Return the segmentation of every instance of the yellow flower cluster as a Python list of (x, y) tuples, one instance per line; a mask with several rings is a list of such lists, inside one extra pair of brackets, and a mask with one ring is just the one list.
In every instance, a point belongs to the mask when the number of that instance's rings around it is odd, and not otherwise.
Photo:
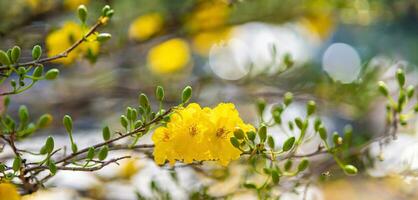
[(190, 51), (187, 42), (183, 40), (178, 38), (174, 38), (166, 41), (151, 48), (148, 54), (147, 59), (149, 69), (153, 72), (157, 74), (168, 74), (176, 72), (186, 67), (190, 60)]
[(129, 31), (129, 37), (132, 39), (140, 41), (146, 40), (153, 36), (160, 31), (163, 27), (163, 18), (160, 14), (156, 13), (153, 13), (149, 14), (140, 16), (133, 21), (130, 26)]
[(13, 184), (7, 183), (0, 183), (0, 200), (20, 200), (21, 198), (16, 188)]
[(245, 132), (256, 129), (252, 125), (244, 123), (234, 105), (230, 103), (222, 103), (212, 109), (207, 107), (201, 108), (197, 103), (193, 103), (184, 108), (177, 109), (172, 115), (169, 121), (165, 127), (159, 127), (153, 134), (152, 139), (155, 144), (154, 155), (155, 163), (162, 165), (168, 160), (171, 165), (174, 165), (176, 161), (181, 161), (185, 163), (190, 163), (194, 161), (202, 161), (213, 160), (224, 166), (228, 165), (231, 160), (235, 160), (240, 157), (241, 151), (233, 146), (230, 142), (230, 138), (234, 136), (234, 131), (238, 128)]
[[(76, 23), (72, 22), (66, 22), (61, 29), (52, 32), (47, 36), (46, 41), (47, 53), (49, 57), (54, 56), (64, 51), (72, 45), (76, 41), (83, 37), (85, 31), (82, 26)], [(98, 41), (96, 41), (96, 35), (92, 34), (94, 35), (89, 36), (86, 41), (81, 44), (75, 49), (65, 58), (54, 60), (57, 62), (64, 64), (70, 64), (76, 60), (80, 56), (93, 55), (93, 56), (98, 54), (100, 45)]]

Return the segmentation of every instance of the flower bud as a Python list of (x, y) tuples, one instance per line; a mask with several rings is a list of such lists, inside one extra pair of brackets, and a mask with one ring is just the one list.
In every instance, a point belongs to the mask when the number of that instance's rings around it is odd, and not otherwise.
[(157, 100), (161, 102), (162, 100), (163, 102), (164, 97), (165, 93), (164, 95), (164, 91), (163, 87), (159, 86), (157, 86), (156, 90), (155, 94), (156, 92), (156, 96)]
[(73, 125), (72, 123), (72, 119), (69, 115), (65, 115), (63, 119), (63, 123), (65, 127), (67, 132), (70, 133), (72, 133), (72, 129)]
[(88, 13), (87, 9), (85, 5), (80, 5), (77, 10), (78, 14), (78, 16), (81, 22), (84, 23), (86, 22), (87, 17)]
[(50, 160), (48, 164), (48, 169), (49, 169), (51, 174), (54, 175), (56, 174), (57, 170), (57, 168), (54, 162)]
[(29, 114), (28, 110), (26, 106), (23, 105), (19, 107), (19, 118), (22, 123), (26, 123), (27, 122), (29, 118)]
[(15, 46), (12, 48), (11, 55), (11, 60), (14, 64), (15, 63), (19, 60), (21, 54), (21, 50), (19, 46)]
[(240, 145), (238, 139), (235, 137), (231, 137), (230, 140), (231, 144), (236, 148), (239, 148)]
[(87, 154), (86, 158), (89, 160), (92, 160), (93, 159), (95, 155), (95, 151), (94, 147), (90, 147)]
[(37, 78), (41, 77), (43, 73), (43, 69), (44, 69), (42, 65), (40, 65), (36, 67), (33, 72), (32, 76), (36, 78)]
[(42, 49), (40, 45), (35, 45), (32, 50), (32, 58), (35, 60), (37, 60), (41, 57), (42, 53)]
[(124, 115), (123, 114), (120, 118), (120, 122), (122, 126), (126, 129), (127, 129), (128, 125), (128, 120), (126, 116)]
[(293, 100), (293, 94), (289, 92), (287, 92), (286, 94), (285, 92), (284, 100), (284, 104), (287, 106), (291, 104)]
[(267, 141), (268, 146), (272, 149), (276, 148), (275, 147), (275, 142), (272, 136), (268, 136)]
[(410, 85), (409, 85), (406, 90), (407, 96), (409, 99), (413, 97), (415, 89), (414, 86)]
[(188, 87), (185, 87), (182, 93), (182, 102), (183, 104), (188, 102), (190, 100), (192, 93), (192, 88), (190, 86), (186, 86)]
[(239, 128), (236, 128), (235, 132), (234, 130), (234, 135), (236, 138), (240, 140), (244, 139), (245, 136), (243, 130)]
[(142, 93), (139, 95), (139, 105), (143, 107), (144, 108), (150, 107), (149, 106), (150, 104), (149, 103), (148, 96), (147, 98), (146, 94)]
[(50, 69), (50, 71), (49, 69), (45, 75), (45, 79), (48, 80), (52, 80), (56, 79), (56, 78), (59, 74), (59, 70), (57, 69)]
[(108, 40), (112, 37), (111, 34), (107, 33), (99, 33), (101, 34), (97, 35), (97, 41), (102, 42), (104, 42)]
[(263, 143), (266, 141), (267, 135), (267, 127), (264, 125), (263, 125), (259, 128), (258, 133), (260, 140), (260, 142)]
[(6, 52), (2, 51), (1, 49), (0, 51), (0, 63), (4, 64), (5, 65), (10, 65), (11, 63), (10, 59)]
[(322, 125), (321, 125), (318, 130), (318, 132), (320, 136), (320, 137), (322, 140), (326, 140), (328, 135), (327, 136), (327, 132), (324, 126)]
[(265, 100), (260, 98), (261, 99), (258, 99), (256, 103), (257, 107), (257, 111), (260, 116), (262, 116), (263, 113), (265, 109), (266, 105), (266, 104)]
[(48, 126), (49, 126), (52, 121), (53, 118), (52, 117), (50, 114), (46, 114), (42, 115), (38, 120), (37, 123), (37, 127), (40, 128), (44, 128)]
[(307, 115), (309, 116), (313, 114), (315, 112), (316, 108), (316, 103), (313, 101), (309, 101), (307, 104)]
[(382, 81), (379, 81), (378, 84), (379, 90), (381, 93), (382, 94), (387, 97), (389, 96), (389, 91), (386, 84)]
[(346, 174), (349, 175), (356, 175), (358, 172), (358, 170), (355, 166), (351, 165), (345, 165), (343, 169)]
[(71, 146), (72, 152), (75, 153), (78, 151), (78, 148), (76, 144), (74, 143), (72, 143)]
[(14, 159), (13, 163), (12, 168), (15, 172), (19, 171), (19, 168), (20, 170), (22, 160), (21, 159), (19, 156), (16, 156)]
[(253, 131), (249, 131), (245, 134), (247, 134), (247, 138), (251, 141), (254, 141), (256, 137), (256, 133)]
[(396, 76), (398, 83), (400, 87), (403, 87), (405, 83), (405, 74), (403, 70), (399, 68), (396, 72)]
[(109, 5), (105, 5), (102, 9), (102, 16), (106, 16), (106, 13), (111, 9)]

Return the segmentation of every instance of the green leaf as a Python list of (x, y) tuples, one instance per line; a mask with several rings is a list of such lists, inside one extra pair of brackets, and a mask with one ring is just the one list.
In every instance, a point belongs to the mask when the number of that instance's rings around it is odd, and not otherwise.
[(51, 153), (53, 151), (54, 147), (54, 139), (50, 136), (49, 136), (46, 141), (44, 146), (45, 148), (45, 152), (47, 153)]
[(121, 115), (120, 120), (121, 125), (126, 129), (127, 129), (128, 125), (128, 120), (126, 116), (125, 115)]
[(299, 163), (298, 168), (298, 172), (302, 172), (302, 171), (306, 170), (309, 164), (309, 161), (306, 159), (304, 159)]
[(107, 141), (109, 140), (111, 135), (110, 130), (108, 126), (105, 126), (102, 131), (102, 135), (104, 140)]
[(273, 138), (270, 134), (270, 136), (268, 136), (267, 142), (269, 147), (272, 149), (276, 148), (275, 147), (275, 143)]
[(278, 172), (276, 171), (278, 170), (272, 170), (271, 174), (272, 180), (274, 184), (278, 184), (280, 180), (280, 177)]
[(264, 125), (263, 125), (259, 128), (258, 133), (261, 143), (264, 143), (266, 141), (267, 135), (267, 127)]
[(94, 147), (90, 147), (87, 154), (86, 158), (89, 160), (92, 160), (93, 159), (95, 155), (95, 151)]
[(294, 138), (296, 137), (292, 137), (288, 138), (284, 143), (282, 148), (283, 150), (284, 151), (289, 151), (294, 145), (296, 139)]
[(192, 94), (192, 88), (190, 86), (186, 86), (183, 90), (182, 95), (182, 102), (183, 104), (187, 103), (190, 99)]
[(54, 162), (50, 160), (48, 164), (48, 167), (52, 175), (55, 175), (57, 171), (57, 168)]
[(12, 168), (15, 172), (19, 171), (19, 168), (20, 170), (22, 160), (21, 159), (19, 156), (16, 156), (14, 159), (13, 163)]
[(108, 146), (105, 146), (101, 148), (98, 155), (98, 159), (101, 161), (105, 160), (108, 154), (109, 149)]

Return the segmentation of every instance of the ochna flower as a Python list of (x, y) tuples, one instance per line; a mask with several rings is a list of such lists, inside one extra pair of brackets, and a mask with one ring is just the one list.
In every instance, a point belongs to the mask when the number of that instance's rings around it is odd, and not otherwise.
[(16, 188), (13, 184), (7, 183), (0, 183), (0, 200), (19, 200), (21, 199), (19, 194)]
[(150, 13), (152, 14), (148, 14), (140, 16), (133, 21), (130, 26), (129, 31), (129, 37), (132, 39), (140, 41), (146, 40), (148, 39), (160, 31), (163, 27), (163, 19), (161, 15), (157, 13)]
[(148, 63), (148, 66), (152, 72), (159, 74), (168, 74), (176, 72), (182, 69), (189, 63), (190, 59), (190, 52), (188, 44), (182, 39), (177, 38), (175, 39), (171, 39), (160, 44), (154, 47), (149, 51), (147, 59)]

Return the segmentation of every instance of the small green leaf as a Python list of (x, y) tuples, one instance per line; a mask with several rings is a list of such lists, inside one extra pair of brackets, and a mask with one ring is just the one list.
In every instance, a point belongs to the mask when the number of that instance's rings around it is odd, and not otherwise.
[(102, 131), (102, 135), (104, 140), (107, 141), (109, 140), (111, 135), (110, 130), (108, 126), (105, 126)]
[(16, 156), (14, 159), (13, 163), (12, 168), (15, 172), (19, 171), (19, 168), (20, 170), (22, 160), (21, 159), (19, 156)]
[(48, 164), (48, 167), (52, 175), (55, 175), (57, 171), (57, 167), (54, 162), (50, 160)]
[(109, 149), (108, 146), (105, 146), (101, 148), (98, 155), (98, 159), (102, 161), (105, 160), (108, 154)]
[(272, 180), (274, 184), (278, 184), (280, 180), (280, 177), (278, 172), (276, 171), (278, 170), (272, 170), (271, 173)]
[(260, 140), (261, 143), (264, 143), (266, 141), (267, 137), (267, 127), (265, 125), (261, 125), (263, 126), (259, 127), (258, 133)]
[(302, 172), (303, 171), (308, 167), (309, 163), (310, 162), (306, 159), (304, 159), (299, 163), (298, 168), (298, 172)]
[(90, 147), (87, 154), (86, 158), (89, 160), (92, 160), (93, 159), (95, 155), (95, 151), (94, 147)]
[(269, 147), (272, 149), (276, 148), (275, 147), (275, 143), (273, 138), (270, 134), (270, 136), (268, 136), (267, 142)]
[(284, 143), (282, 148), (283, 150), (284, 151), (289, 151), (294, 145), (296, 139), (294, 138), (296, 137), (292, 137), (288, 138)]
[(38, 78), (42, 76), (44, 69), (43, 65), (40, 65), (36, 67), (33, 72), (32, 76), (36, 78)]
[(44, 146), (45, 148), (45, 152), (47, 153), (51, 153), (53, 151), (54, 147), (54, 139), (50, 136), (49, 136), (46, 141)]

